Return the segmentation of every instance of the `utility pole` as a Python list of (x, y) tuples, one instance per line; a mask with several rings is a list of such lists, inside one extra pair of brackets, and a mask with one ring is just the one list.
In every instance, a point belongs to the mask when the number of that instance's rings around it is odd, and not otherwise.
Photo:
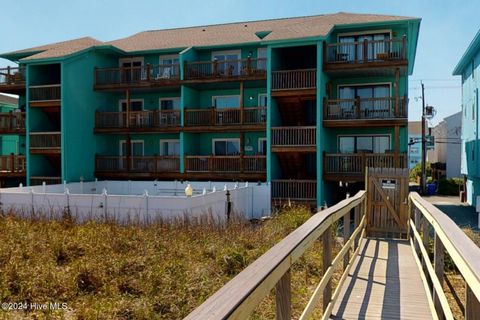
[(422, 194), (426, 194), (426, 133), (425, 135), (426, 127), (426, 114), (425, 105), (424, 86), (423, 82), (421, 82), (422, 94), (422, 151), (421, 172), (421, 190)]

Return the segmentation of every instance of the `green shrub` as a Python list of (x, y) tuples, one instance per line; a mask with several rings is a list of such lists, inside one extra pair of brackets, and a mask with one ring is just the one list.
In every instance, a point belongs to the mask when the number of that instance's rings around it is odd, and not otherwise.
[(452, 178), (448, 179), (444, 178), (441, 178), (438, 185), (437, 194), (444, 195), (459, 195), (459, 191), (460, 191), (463, 184), (463, 183), (462, 179), (456, 178)]
[[(417, 181), (417, 177), (421, 177), (421, 163), (417, 163), (410, 171), (409, 176), (410, 181), (414, 181), (415, 182)], [(431, 176), (431, 166), (429, 162), (427, 160), (426, 165), (426, 177)]]

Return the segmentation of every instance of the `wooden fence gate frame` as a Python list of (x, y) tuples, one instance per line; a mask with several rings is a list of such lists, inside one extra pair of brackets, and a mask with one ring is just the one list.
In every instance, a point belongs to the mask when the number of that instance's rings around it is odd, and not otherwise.
[(407, 239), (408, 235), (408, 223), (409, 219), (408, 208), (408, 169), (398, 168), (367, 168), (366, 173), (367, 206), (366, 217), (366, 234), (371, 237), (394, 238)]

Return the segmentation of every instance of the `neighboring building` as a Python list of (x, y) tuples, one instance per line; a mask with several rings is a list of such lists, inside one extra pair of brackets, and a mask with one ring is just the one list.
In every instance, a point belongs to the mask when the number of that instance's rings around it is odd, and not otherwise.
[(462, 88), (462, 107), (461, 160), (461, 173), (466, 177), (465, 189), (467, 196), (467, 202), (472, 205), (477, 205), (477, 198), (480, 194), (480, 178), (479, 143), (479, 122), (478, 118), (479, 104), (479, 94), (480, 82), (478, 78), (480, 75), (480, 70), (479, 66), (480, 60), (480, 31), (479, 31), (465, 52), (455, 68), (452, 74), (461, 76)]
[(427, 159), (430, 163), (432, 168), (432, 176), (434, 180), (438, 180), (443, 177), (450, 178), (456, 178), (461, 177), (461, 141), (462, 119), (462, 113), (459, 112), (445, 118), (439, 123), (435, 127), (431, 128), (431, 134), (434, 139), (434, 147), (428, 150), (427, 155)]
[[(2, 58), (19, 62), (20, 69), (12, 72), (8, 79), (27, 77), (22, 87), (14, 83), (1, 86), (4, 91), (16, 91), (27, 104), (27, 183), (31, 185), (47, 180), (51, 182), (103, 179), (153, 179), (269, 181), (272, 185), (272, 199), (308, 201), (320, 205), (363, 187), (365, 166), (407, 167), (408, 77), (413, 71), (420, 19), (395, 16), (339, 13), (335, 14), (142, 32), (120, 40), (105, 42), (84, 38), (2, 54)], [(348, 184), (348, 190), (338, 189)]]
[(422, 121), (410, 121), (408, 124), (408, 149), (409, 169), (411, 170), (416, 164), (421, 163), (422, 157), (422, 145), (421, 141), (422, 137)]
[(0, 94), (0, 186), (18, 186), (19, 183), (25, 183), (25, 123), (24, 116), (26, 114), (19, 109), (18, 98), (8, 95)]

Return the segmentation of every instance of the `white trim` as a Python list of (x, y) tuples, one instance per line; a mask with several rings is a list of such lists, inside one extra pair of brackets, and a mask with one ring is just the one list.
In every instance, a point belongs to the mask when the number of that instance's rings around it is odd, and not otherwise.
[(236, 97), (238, 98), (239, 106), (237, 107), (231, 107), (234, 108), (239, 108), (240, 106), (240, 95), (215, 95), (217, 96), (212, 96), (211, 104), (213, 108), (213, 106), (215, 106), (214, 100), (217, 98), (222, 97)]
[(353, 32), (341, 33), (337, 34), (337, 40), (338, 44), (340, 41), (340, 37), (357, 36), (365, 35), (369, 35), (382, 34), (389, 33), (390, 39), (392, 39), (392, 30), (390, 29), (380, 29), (382, 30), (377, 30), (359, 31)]
[[(267, 139), (263, 137), (261, 137), (259, 138), (258, 139), (257, 154), (261, 154), (260, 152), (261, 146), (263, 143), (263, 141), (267, 142)], [(267, 150), (264, 150), (263, 156), (267, 154)]]
[(168, 55), (160, 55), (159, 58), (159, 65), (162, 60), (173, 59), (178, 59), (179, 61), (179, 54), (170, 54)]
[[(130, 99), (130, 103), (135, 102), (142, 102), (142, 112), (144, 109), (144, 99), (142, 98), (140, 99)], [(122, 110), (122, 103), (128, 104), (127, 103), (127, 99), (120, 99), (119, 102), (118, 106), (119, 108), (120, 113)]]
[[(180, 139), (159, 139), (159, 142), (160, 152), (159, 152), (161, 156), (169, 156), (164, 154), (164, 151), (162, 147), (162, 143), (167, 142), (167, 143), (172, 142), (180, 144)], [(179, 152), (178, 157), (180, 154)]]
[(119, 67), (123, 66), (122, 65), (122, 63), (129, 62), (131, 63), (136, 62), (141, 62), (141, 66), (145, 65), (144, 64), (144, 57), (130, 57), (128, 58), (120, 58), (119, 61)]
[(352, 87), (371, 86), (376, 86), (387, 85), (389, 86), (390, 96), (391, 97), (393, 97), (392, 92), (392, 82), (378, 82), (376, 83), (369, 83), (351, 84), (337, 84), (337, 99), (339, 99), (340, 87)]
[(241, 57), (241, 51), (239, 48), (238, 50), (234, 50), (220, 51), (213, 51), (211, 54), (211, 59), (213, 62), (215, 54), (216, 55), (232, 55), (236, 54), (237, 55), (237, 59), (240, 59)]
[(367, 133), (363, 134), (341, 134), (337, 135), (337, 149), (336, 147), (337, 152), (341, 152), (339, 150), (340, 145), (339, 142), (340, 137), (353, 137), (372, 136), (370, 137), (379, 136), (388, 136), (389, 140), (389, 149), (387, 150), (392, 150), (392, 134), (387, 133), (383, 134), (380, 133), (376, 134), (370, 134)]
[[(212, 154), (215, 155), (215, 142), (220, 141), (238, 141), (239, 149), (240, 149), (240, 138), (216, 138), (212, 139)], [(240, 150), (238, 151), (240, 152)]]
[[(161, 102), (163, 101), (176, 100), (176, 99), (180, 102), (179, 105), (179, 109), (177, 110), (180, 110), (181, 106), (180, 107), (181, 101), (181, 97), (162, 97), (164, 98), (159, 98), (159, 102), (158, 109), (161, 110)], [(176, 110), (178, 109), (173, 109)]]
[[(144, 156), (144, 140), (137, 139), (135, 140), (131, 140), (130, 142), (131, 148), (133, 148), (133, 144), (136, 143), (141, 143), (142, 145), (142, 155), (140, 156)], [(119, 141), (119, 155), (122, 156), (127, 156), (122, 154), (122, 144), (125, 143), (126, 145), (126, 140), (124, 139), (120, 140)], [(132, 154), (130, 155), (133, 156)], [(129, 152), (131, 153), (133, 152)]]
[[(268, 103), (268, 94), (266, 93), (259, 93), (257, 99), (257, 106), (260, 107), (260, 101), (262, 96), (266, 97), (267, 99), (267, 105)], [(268, 105), (264, 106), (267, 107), (267, 106)]]

